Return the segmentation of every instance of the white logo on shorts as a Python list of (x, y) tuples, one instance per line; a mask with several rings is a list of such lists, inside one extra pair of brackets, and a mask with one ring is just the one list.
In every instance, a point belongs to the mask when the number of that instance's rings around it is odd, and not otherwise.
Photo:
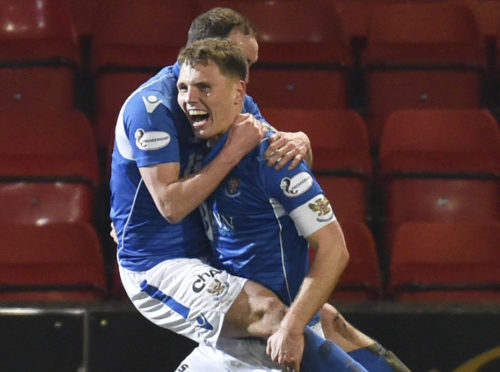
[(195, 293), (199, 293), (200, 292), (204, 289), (208, 282), (210, 282), (212, 278), (221, 273), (223, 272), (220, 270), (212, 269), (208, 271), (198, 275), (196, 280), (194, 281), (192, 285), (192, 289)]

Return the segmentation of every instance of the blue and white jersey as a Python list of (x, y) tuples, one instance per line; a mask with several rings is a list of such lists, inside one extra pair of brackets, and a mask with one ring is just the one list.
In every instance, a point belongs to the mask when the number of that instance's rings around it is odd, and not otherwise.
[[(234, 168), (213, 194), (206, 202), (206, 206), (212, 213), (212, 230), (209, 234), (213, 244), (214, 265), (227, 271), (254, 280), (273, 290), (285, 304), (290, 305), (297, 294), (301, 284), (309, 269), (308, 244), (306, 237), (335, 220), (335, 216), (329, 203), (307, 164), (303, 162), (293, 170), (288, 170), (286, 166), (279, 170), (267, 166), (263, 155), (269, 144), (266, 138)], [(209, 153), (204, 161), (210, 161), (218, 152), (225, 142), (225, 135)]]
[[(166, 67), (131, 94), (122, 107), (116, 125), (110, 184), (111, 194), (111, 208), (110, 215), (115, 227), (119, 242), (118, 247), (118, 258), (121, 266), (133, 271), (144, 271), (167, 259), (185, 257), (189, 258), (206, 256), (210, 251), (204, 228), (197, 209), (177, 224), (169, 224), (159, 212), (140, 175), (139, 168), (168, 162), (180, 163), (180, 177), (186, 176), (200, 169), (204, 149), (205, 145), (194, 137), (191, 127), (177, 102), (177, 83), (180, 67), (177, 63)], [(249, 112), (262, 119), (259, 110), (251, 98), (246, 96), (244, 112)]]

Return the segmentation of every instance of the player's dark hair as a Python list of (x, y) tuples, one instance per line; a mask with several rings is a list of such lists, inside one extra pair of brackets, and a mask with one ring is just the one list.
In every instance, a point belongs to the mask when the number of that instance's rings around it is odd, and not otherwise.
[(216, 7), (196, 17), (192, 23), (188, 32), (187, 46), (196, 41), (203, 40), (209, 38), (227, 38), (230, 33), (233, 29), (236, 29), (245, 35), (255, 36), (256, 31), (249, 19), (244, 16), (233, 9), (221, 7)]
[(179, 55), (178, 60), (180, 64), (187, 64), (193, 67), (199, 64), (208, 65), (210, 61), (216, 64), (223, 75), (235, 77), (241, 80), (245, 80), (247, 72), (247, 59), (242, 49), (234, 43), (226, 39), (218, 39), (210, 38), (194, 42), (183, 49)]

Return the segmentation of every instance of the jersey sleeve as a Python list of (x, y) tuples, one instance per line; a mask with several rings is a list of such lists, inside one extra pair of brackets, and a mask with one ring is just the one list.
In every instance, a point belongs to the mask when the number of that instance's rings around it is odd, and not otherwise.
[(138, 92), (125, 106), (123, 114), (123, 123), (130, 147), (132, 153), (138, 167), (153, 165), (163, 163), (180, 161), (178, 134), (174, 119), (170, 111), (165, 104), (165, 98), (161, 96), (144, 92)]
[(288, 170), (286, 165), (279, 170), (275, 170), (274, 167), (268, 167), (263, 160), (261, 163), (261, 175), (262, 175), (265, 189), (269, 196), (273, 205), (279, 204), (284, 212), (286, 212), (294, 222), (296, 228), (299, 234), (305, 237), (310, 235), (324, 226), (336, 220), (336, 218), (332, 208), (322, 189), (307, 164), (303, 160), (294, 170)]

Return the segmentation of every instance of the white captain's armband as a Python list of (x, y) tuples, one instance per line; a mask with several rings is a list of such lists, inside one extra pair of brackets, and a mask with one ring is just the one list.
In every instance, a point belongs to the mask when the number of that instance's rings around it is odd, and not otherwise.
[(171, 139), (170, 135), (166, 132), (162, 131), (146, 131), (140, 128), (141, 129), (137, 129), (134, 135), (136, 144), (139, 149), (147, 151), (150, 150), (156, 150), (165, 147), (169, 144)]
[(293, 220), (299, 234), (305, 237), (310, 235), (326, 225), (336, 220), (336, 218), (329, 201), (322, 193), (314, 197), (292, 211), (289, 215)]

